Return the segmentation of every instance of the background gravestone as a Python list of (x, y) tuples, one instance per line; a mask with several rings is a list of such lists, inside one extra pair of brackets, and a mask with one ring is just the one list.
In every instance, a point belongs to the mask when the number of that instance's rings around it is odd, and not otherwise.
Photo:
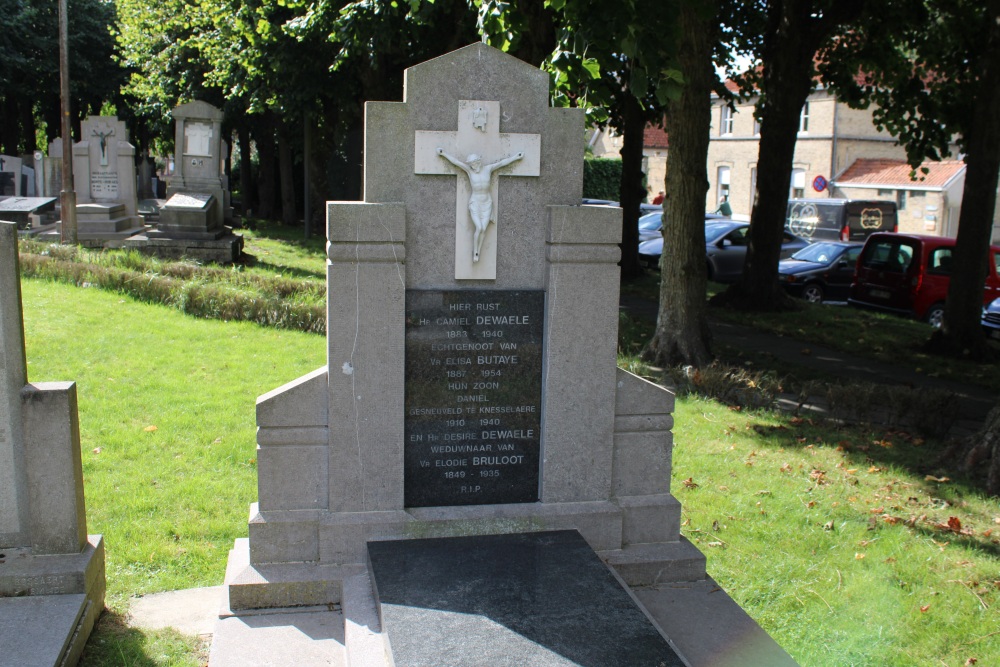
[[(705, 558), (679, 534), (680, 505), (669, 492), (673, 395), (616, 367), (621, 217), (618, 209), (582, 206), (583, 111), (548, 108), (548, 75), (488, 46), (476, 44), (406, 70), (404, 103), (367, 103), (364, 201), (328, 204), (328, 365), (258, 399), (258, 503), (252, 505), (248, 540), (238, 540), (227, 573), (231, 609), (319, 604), (339, 601), (345, 580), (365, 571), (366, 543), (371, 540), (575, 529), (630, 584), (703, 579)], [(539, 170), (510, 179), (518, 164), (498, 167), (488, 187), (496, 193), (485, 243), (495, 245), (495, 278), (459, 278), (473, 232), (467, 199), (472, 177), (439, 154), (439, 148), (466, 163), (479, 154), (485, 167), (522, 152)], [(521, 147), (476, 137), (523, 137)]]
[(227, 179), (223, 173), (224, 145), (221, 134), (223, 112), (206, 102), (196, 101), (177, 106), (172, 113), (175, 123), (175, 146), (174, 173), (168, 177), (167, 199), (159, 209), (156, 227), (142, 235), (135, 237), (126, 244), (162, 256), (177, 257), (181, 256), (224, 263), (234, 262), (241, 256), (243, 237), (234, 233), (225, 223), (232, 220)]
[(12, 156), (0, 155), (0, 196), (21, 196), (25, 194), (22, 188), (22, 166), (23, 162), (21, 158)]
[(81, 140), (73, 145), (73, 162), (74, 184), (77, 197), (78, 239), (99, 243), (120, 241), (142, 231), (144, 227), (137, 213), (136, 185), (134, 160), (135, 150), (131, 143), (125, 123), (112, 116), (90, 116), (81, 123)]
[(16, 224), (0, 222), (0, 648), (0, 662), (6, 665), (74, 665), (105, 602), (104, 544), (100, 535), (87, 535), (75, 383), (69, 382), (29, 383), (27, 379), (18, 267)]

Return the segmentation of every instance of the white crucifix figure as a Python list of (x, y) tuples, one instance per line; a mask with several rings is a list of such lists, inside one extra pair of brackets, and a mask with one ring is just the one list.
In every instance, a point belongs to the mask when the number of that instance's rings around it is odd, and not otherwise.
[(499, 217), (497, 212), (498, 176), (539, 176), (541, 135), (499, 133), (500, 102), (459, 100), (458, 130), (454, 132), (416, 131), (415, 136), (415, 174), (457, 175), (456, 213), (455, 279), (495, 279)]

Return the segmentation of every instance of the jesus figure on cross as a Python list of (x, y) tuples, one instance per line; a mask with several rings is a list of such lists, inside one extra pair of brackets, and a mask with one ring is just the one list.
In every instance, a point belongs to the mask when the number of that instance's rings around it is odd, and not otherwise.
[(442, 148), (438, 147), (437, 154), (465, 172), (469, 178), (471, 190), (468, 207), (471, 218), (475, 228), (473, 248), (473, 262), (478, 262), (482, 244), (485, 239), (485, 233), (489, 223), (494, 221), (491, 188), (492, 173), (498, 169), (513, 163), (523, 158), (524, 154), (521, 152), (488, 165), (483, 165), (481, 157), (476, 154), (470, 154), (465, 162), (445, 152)]

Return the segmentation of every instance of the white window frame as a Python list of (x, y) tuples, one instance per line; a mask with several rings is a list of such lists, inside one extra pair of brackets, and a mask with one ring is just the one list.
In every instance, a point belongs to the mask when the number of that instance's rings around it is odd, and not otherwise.
[(799, 199), (804, 198), (805, 194), (805, 169), (792, 169), (789, 198)]
[(717, 206), (729, 200), (731, 191), (731, 167), (727, 166), (719, 166), (717, 169)]
[(810, 104), (807, 100), (804, 104), (800, 113), (800, 120), (799, 133), (809, 133), (809, 108)]
[(734, 113), (727, 103), (721, 106), (720, 123), (720, 136), (729, 136), (733, 134), (734, 122)]

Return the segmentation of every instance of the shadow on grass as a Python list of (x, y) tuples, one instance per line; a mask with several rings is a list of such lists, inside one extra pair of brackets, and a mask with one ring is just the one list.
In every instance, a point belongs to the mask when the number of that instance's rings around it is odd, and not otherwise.
[(197, 638), (184, 636), (172, 630), (146, 630), (130, 627), (127, 623), (125, 614), (106, 608), (95, 625), (79, 662), (79, 667), (106, 667), (111, 665), (132, 667), (193, 666), (208, 665), (208, 644)]
[(300, 278), (326, 280), (325, 273), (292, 267), (268, 262), (259, 258), (252, 254), (244, 251), (239, 259), (236, 263), (248, 267), (255, 267), (265, 269), (286, 276)]
[(948, 515), (948, 509), (961, 507), (973, 496), (985, 497), (985, 475), (970, 475), (961, 469), (959, 457), (942, 457), (949, 451), (947, 442), (925, 438), (903, 429), (869, 424), (842, 424), (820, 419), (812, 419), (791, 415), (777, 415), (781, 423), (777, 425), (756, 424), (751, 428), (767, 446), (789, 449), (826, 448), (841, 451), (845, 457), (844, 468), (870, 471), (890, 467), (905, 470), (913, 476), (914, 498), (898, 490), (901, 504), (892, 511), (887, 504), (886, 513), (872, 518), (891, 523), (904, 523), (919, 532), (940, 542), (946, 541), (976, 549), (1000, 559), (1000, 542), (992, 537), (991, 531), (978, 535), (962, 530), (960, 525), (950, 526), (946, 523), (936, 523), (926, 517)]

